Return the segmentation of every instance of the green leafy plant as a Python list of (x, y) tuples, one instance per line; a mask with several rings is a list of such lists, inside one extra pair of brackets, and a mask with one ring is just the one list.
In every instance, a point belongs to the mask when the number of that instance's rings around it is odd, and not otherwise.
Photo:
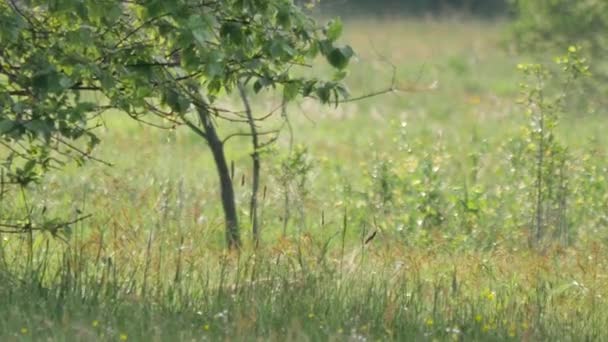
[(305, 214), (304, 207), (305, 201), (310, 191), (309, 187), (310, 175), (315, 165), (309, 154), (308, 149), (301, 145), (296, 145), (289, 155), (282, 159), (279, 165), (275, 171), (275, 176), (281, 187), (281, 191), (283, 196), (283, 213), (282, 217), (283, 223), (283, 236), (287, 236), (287, 227), (292, 215), (291, 211), (294, 206), (298, 208), (299, 222), (298, 228), (301, 232), (305, 219)]
[[(51, 1), (4, 1), (0, 3), (0, 104), (0, 139), (4, 145), (3, 168), (8, 182), (25, 185), (38, 179), (45, 172), (73, 160), (82, 161), (93, 159), (92, 148), (100, 142), (94, 131), (100, 113), (107, 110), (119, 111), (141, 122), (169, 129), (185, 126), (209, 146), (218, 173), (226, 227), (226, 240), (229, 247), (237, 247), (241, 244), (234, 191), (224, 145), (232, 136), (258, 134), (264, 132), (242, 133), (238, 127), (261, 119), (242, 120), (240, 114), (218, 104), (218, 100), (232, 94), (239, 84), (250, 87), (257, 93), (266, 90), (282, 91), (284, 101), (291, 101), (299, 96), (315, 98), (321, 102), (338, 104), (348, 93), (340, 80), (346, 75), (344, 71), (354, 53), (351, 47), (336, 43), (342, 31), (342, 23), (336, 19), (321, 27), (289, 0), (237, 0), (204, 2), (188, 0), (171, 1), (110, 2), (65, 0)], [(310, 66), (306, 63), (320, 54), (337, 72), (331, 80), (300, 76), (296, 69)], [(222, 137), (219, 121), (233, 130)], [(92, 101), (91, 96), (101, 96), (101, 101)]]
[(512, 26), (512, 33), (516, 43), (525, 50), (531, 50), (542, 51), (548, 48), (555, 48), (562, 49), (576, 41), (592, 54), (600, 54), (606, 51), (607, 36), (603, 33), (608, 29), (608, 4), (602, 0), (582, 0), (578, 1), (560, 0), (513, 0), (513, 7), (517, 16)]
[(570, 46), (566, 55), (556, 59), (556, 63), (561, 67), (561, 73), (565, 76), (558, 89), (553, 91), (550, 87), (558, 77), (542, 64), (519, 64), (518, 69), (522, 71), (529, 81), (521, 85), (522, 97), (520, 101), (524, 108), (529, 121), (529, 126), (524, 129), (528, 145), (527, 150), (531, 158), (534, 183), (532, 195), (534, 199), (533, 242), (538, 245), (544, 237), (550, 227), (559, 231), (563, 235), (567, 234), (566, 202), (569, 195), (567, 170), (569, 161), (567, 149), (559, 140), (556, 134), (556, 128), (559, 122), (559, 115), (563, 112), (566, 100), (572, 84), (581, 77), (590, 75), (586, 59), (580, 56), (580, 47)]
[(569, 45), (576, 44), (585, 50), (588, 58), (591, 62), (595, 77), (577, 82), (576, 87), (582, 89), (586, 95), (570, 100), (568, 104), (570, 109), (587, 107), (586, 112), (597, 112), (600, 107), (606, 106), (606, 81), (608, 77), (608, 66), (604, 57), (608, 50), (608, 39), (605, 33), (608, 29), (608, 2), (601, 0), (582, 0), (578, 1), (558, 0), (513, 0), (513, 7), (516, 15), (510, 29), (512, 41), (521, 52), (539, 55), (544, 58), (547, 52), (553, 54), (565, 50)]

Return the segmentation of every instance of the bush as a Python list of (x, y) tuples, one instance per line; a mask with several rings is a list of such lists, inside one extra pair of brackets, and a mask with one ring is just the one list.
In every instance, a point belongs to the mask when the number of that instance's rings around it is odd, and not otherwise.
[(517, 18), (513, 26), (513, 32), (516, 44), (522, 49), (540, 51), (558, 46), (560, 50), (574, 43), (581, 45), (588, 51), (596, 55), (607, 51), (608, 45), (608, 38), (605, 34), (608, 30), (608, 3), (604, 0), (513, 0), (513, 5)]
[(593, 76), (578, 84), (575, 99), (570, 102), (570, 110), (578, 115), (598, 112), (598, 108), (605, 108), (608, 74), (608, 64), (603, 56), (608, 52), (608, 38), (605, 33), (608, 32), (608, 3), (604, 0), (512, 0), (516, 17), (511, 28), (511, 32), (516, 48), (522, 52), (538, 54), (554, 53), (565, 50), (568, 46), (575, 45), (582, 47), (591, 62)]

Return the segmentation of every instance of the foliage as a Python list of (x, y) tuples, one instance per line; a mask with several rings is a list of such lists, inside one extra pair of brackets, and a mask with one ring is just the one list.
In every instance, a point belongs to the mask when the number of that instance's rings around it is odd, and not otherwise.
[(314, 163), (310, 158), (307, 148), (299, 144), (281, 161), (275, 171), (275, 177), (281, 188), (284, 202), (284, 211), (282, 216), (283, 224), (283, 235), (287, 236), (287, 229), (291, 215), (291, 208), (295, 206), (298, 208), (299, 220), (298, 230), (301, 231), (305, 223), (304, 203), (306, 198), (310, 191), (309, 186), (310, 179), (310, 174), (314, 168)]
[[(221, 139), (217, 133), (216, 120), (239, 121), (238, 115), (217, 105), (217, 99), (231, 93), (239, 82), (250, 83), (255, 91), (279, 88), (286, 103), (299, 96), (313, 97), (324, 103), (338, 103), (346, 94), (346, 89), (340, 82), (345, 75), (344, 71), (354, 53), (350, 47), (337, 45), (343, 26), (338, 19), (321, 28), (291, 2), (282, 0), (180, 1), (105, 2), (67, 0), (49, 1), (3, 1), (0, 5), (1, 42), (0, 53), (0, 136), (5, 147), (2, 169), (9, 182), (25, 185), (38, 179), (42, 173), (74, 159), (80, 162), (91, 158), (91, 150), (99, 141), (93, 130), (100, 112), (111, 109), (125, 113), (139, 121), (160, 125), (149, 116), (160, 116), (164, 128), (189, 127), (209, 144), (218, 169), (227, 218), (229, 243), (239, 243), (233, 196)], [(295, 75), (293, 71), (318, 55), (323, 56), (339, 72), (330, 80)], [(102, 98), (93, 102), (85, 91)], [(78, 141), (86, 138), (86, 148), (79, 148)]]
[[(571, 116), (587, 109), (567, 106), (555, 116), (558, 124), (543, 132), (548, 148), (560, 147), (566, 150), (564, 173), (555, 162), (563, 158), (556, 153), (545, 159), (544, 198), (547, 209), (566, 197), (563, 211), (544, 210), (546, 227), (541, 252), (528, 247), (533, 237), (538, 149), (538, 112), (527, 114), (519, 103), (522, 81), (536, 90), (536, 78), (516, 72), (515, 60), (531, 60), (527, 55), (515, 56), (497, 48), (504, 27), (487, 22), (355, 20), (349, 38), (361, 53), (359, 67), (351, 70), (348, 83), (360, 88), (381, 86), (386, 79), (371, 60), (379, 54), (386, 55), (405, 74), (416, 75), (422, 65), (428, 65), (415, 85), (439, 84), (434, 90), (359, 102), (332, 109), (307, 100), (297, 103), (306, 116), (292, 116), (294, 146), (304, 142), (307, 148), (287, 158), (296, 177), (289, 185), (297, 197), (297, 183), (304, 184), (305, 199), (294, 198), (292, 212), (304, 211), (304, 220), (294, 214), (283, 237), (284, 189), (277, 185), (284, 153), (266, 153), (260, 183), (265, 195), (260, 197), (260, 225), (264, 232), (257, 249), (245, 244), (239, 253), (225, 250), (214, 170), (199, 167), (213, 162), (211, 154), (201, 153), (200, 141), (187, 130), (164, 131), (140, 124), (123, 115), (107, 116), (96, 156), (116, 162), (112, 173), (98, 163), (88, 163), (79, 169), (67, 168), (31, 185), (30, 210), (64, 217), (76, 207), (95, 214), (88, 220), (73, 224), (65, 242), (34, 231), (31, 258), (23, 258), (29, 246), (26, 235), (0, 233), (0, 340), (284, 340), (605, 340), (608, 297), (608, 186), (607, 121), (604, 107), (595, 115)], [(236, 203), (249, 203), (250, 139), (236, 138), (225, 147), (234, 164), (234, 178), (244, 181), (235, 188)], [(561, 98), (564, 74), (547, 59), (537, 59), (549, 73), (541, 85), (547, 101)], [(2, 215), (22, 214), (21, 198), (7, 195), (1, 205)], [(274, 102), (251, 96), (253, 109), (274, 107)], [(551, 173), (566, 180), (566, 196), (551, 195), (561, 181)], [(558, 219), (567, 223), (568, 242), (554, 224)], [(291, 144), (288, 138), (281, 135), (275, 148)], [(400, 39), (385, 39), (388, 30)], [(466, 68), (454, 68), (454, 59)]]
[(510, 26), (510, 38), (515, 47), (524, 52), (540, 55), (556, 54), (574, 44), (583, 48), (591, 62), (593, 72), (595, 77), (577, 83), (576, 87), (586, 94), (570, 102), (571, 107), (569, 111), (577, 110), (579, 115), (585, 113), (582, 109), (586, 107), (586, 112), (597, 112), (598, 107), (605, 106), (606, 82), (608, 78), (608, 66), (604, 57), (608, 50), (608, 41), (604, 32), (608, 31), (608, 3), (601, 0), (584, 0), (578, 1), (556, 0), (542, 0), (538, 1), (520, 0), (513, 0), (513, 9), (516, 14), (515, 19)]
[[(99, 141), (90, 130), (89, 116), (95, 116), (98, 106), (88, 101), (81, 101), (81, 94), (77, 92), (65, 92), (77, 82), (89, 83), (93, 76), (87, 66), (78, 64), (80, 56), (90, 42), (87, 36), (89, 29), (83, 28), (79, 31), (63, 32), (58, 30), (56, 36), (51, 36), (47, 30), (36, 31), (35, 25), (41, 25), (42, 17), (39, 9), (29, 11), (20, 15), (4, 0), (0, 5), (1, 42), (0, 55), (0, 101), (1, 105), (0, 130), (2, 146), (2, 171), (6, 178), (2, 181), (24, 185), (39, 179), (42, 172), (65, 163), (67, 159), (75, 158), (81, 163)], [(86, 150), (82, 151), (72, 145), (73, 141), (86, 139)], [(49, 18), (48, 29), (53, 29), (60, 24)], [(59, 153), (51, 154), (52, 149)]]
[(517, 19), (513, 25), (512, 30), (516, 43), (525, 50), (533, 50), (542, 51), (547, 48), (554, 48), (563, 49), (574, 43), (581, 45), (592, 54), (600, 54), (606, 51), (607, 43), (605, 33), (608, 29), (608, 3), (602, 0), (583, 0), (579, 1), (559, 0), (514, 0), (513, 4)]
[(521, 102), (526, 110), (530, 125), (524, 129), (527, 133), (526, 141), (528, 145), (527, 149), (533, 154), (532, 163), (528, 167), (535, 175), (531, 178), (535, 179), (534, 192), (531, 196), (535, 201), (534, 218), (534, 231), (531, 235), (535, 244), (539, 244), (546, 233), (547, 226), (552, 227), (553, 234), (568, 241), (568, 224), (566, 216), (566, 207), (569, 195), (568, 182), (569, 176), (567, 170), (569, 162), (567, 148), (561, 144), (556, 136), (556, 127), (559, 121), (559, 114), (565, 110), (565, 102), (573, 85), (579, 78), (590, 75), (586, 59), (580, 56), (580, 47), (570, 46), (566, 55), (557, 59), (556, 61), (565, 77), (555, 96), (548, 88), (552, 83), (556, 83), (556, 78), (547, 67), (541, 64), (519, 64), (518, 68), (526, 75), (530, 83), (521, 85), (522, 89), (522, 97)]

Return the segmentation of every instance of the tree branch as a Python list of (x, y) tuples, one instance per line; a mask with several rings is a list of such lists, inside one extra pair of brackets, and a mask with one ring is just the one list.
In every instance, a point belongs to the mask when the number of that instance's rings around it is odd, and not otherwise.
[[(243, 132), (237, 132), (230, 134), (223, 139), (221, 143), (225, 143), (230, 139), (239, 136), (251, 137), (253, 133)], [(278, 129), (274, 130), (261, 132), (257, 132), (258, 137), (259, 136), (264, 135), (276, 134), (280, 132), (280, 131), (281, 130)]]

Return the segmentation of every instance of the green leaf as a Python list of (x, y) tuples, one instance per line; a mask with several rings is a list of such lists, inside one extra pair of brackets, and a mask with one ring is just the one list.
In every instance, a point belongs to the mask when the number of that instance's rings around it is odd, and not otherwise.
[(243, 43), (243, 34), (241, 29), (241, 25), (233, 22), (229, 22), (222, 25), (220, 29), (220, 35), (222, 38), (226, 38), (234, 44), (237, 45)]
[(213, 77), (222, 76), (224, 72), (224, 67), (222, 63), (215, 61), (214, 61), (206, 65), (206, 73), (211, 77)]
[(30, 131), (42, 137), (46, 140), (49, 140), (52, 132), (54, 128), (52, 124), (41, 120), (32, 120), (26, 123), (25, 122), (25, 127)]
[(291, 25), (291, 15), (289, 6), (283, 6), (278, 10), (276, 18), (277, 23), (283, 27), (284, 28), (289, 28)]
[(256, 94), (260, 92), (259, 91), (263, 88), (262, 82), (261, 84), (260, 80), (256, 80), (253, 85), (253, 89)]
[(302, 85), (298, 82), (292, 82), (285, 84), (283, 90), (283, 97), (284, 101), (288, 102), (296, 98), (300, 90), (301, 86)]
[(351, 57), (355, 54), (351, 47), (347, 45), (347, 46), (340, 48), (335, 48), (327, 55), (327, 59), (330, 64), (334, 67), (338, 69), (343, 69), (347, 67)]
[(5, 119), (5, 120), (0, 121), (0, 135), (3, 135), (12, 131), (16, 125), (17, 124), (13, 121), (9, 119)]
[(312, 44), (308, 50), (305, 54), (306, 57), (313, 59), (317, 57), (320, 51), (320, 47), (319, 44)]
[(199, 15), (193, 15), (189, 17), (187, 25), (190, 30), (192, 35), (196, 41), (200, 45), (204, 45), (209, 37), (211, 33), (208, 28), (209, 27), (206, 23), (205, 19)]
[(260, 77), (255, 81), (253, 86), (255, 94), (256, 93), (257, 93), (265, 87), (273, 83), (272, 81), (266, 78), (262, 77)]
[(115, 3), (110, 5), (111, 7), (108, 9), (106, 8), (104, 17), (107, 23), (112, 24), (116, 22), (120, 17), (123, 13), (122, 4), (118, 2)]
[[(342, 99), (347, 99), (350, 95), (348, 89), (342, 84), (338, 84), (336, 87), (337, 92)], [(339, 101), (339, 99), (335, 99), (338, 101)]]
[(184, 48), (180, 56), (180, 64), (187, 70), (191, 71), (196, 70), (199, 66), (201, 62), (199, 57), (198, 57), (195, 49), (191, 48)]
[(34, 160), (28, 160), (25, 164), (21, 171), (22, 171), (23, 174), (31, 174), (34, 169), (36, 166), (36, 161)]
[(215, 50), (211, 51), (204, 56), (205, 64), (205, 72), (210, 78), (219, 77), (224, 75), (224, 65), (222, 56), (220, 52)]
[(100, 70), (98, 76), (99, 79), (101, 83), (101, 85), (104, 89), (108, 90), (112, 89), (115, 85), (115, 82), (111, 74), (103, 70)]
[(316, 94), (321, 102), (323, 103), (327, 103), (330, 101), (331, 91), (330, 93), (331, 88), (326, 85), (322, 85), (324, 86), (317, 88), (316, 93)]
[(188, 110), (190, 105), (190, 101), (174, 89), (170, 87), (164, 94), (163, 98), (163, 102), (167, 104), (173, 111), (180, 113), (184, 113)]
[(88, 20), (88, 9), (84, 2), (80, 2), (80, 1), (75, 4), (75, 10), (78, 16), (83, 20)]
[(162, 19), (157, 22), (157, 25), (158, 31), (161, 36), (165, 36), (171, 33), (176, 29), (168, 20)]
[(162, 0), (154, 0), (152, 1), (148, 1), (145, 8), (145, 19), (146, 19), (159, 16), (162, 12), (163, 8)]
[(61, 76), (59, 79), (59, 84), (63, 90), (71, 87), (73, 84), (72, 80), (69, 78), (65, 76)]
[(318, 41), (317, 46), (319, 51), (324, 55), (329, 55), (334, 48), (331, 41), (329, 40), (320, 40), (322, 41)]
[(277, 59), (281, 59), (286, 57), (291, 58), (297, 53), (295, 51), (285, 40), (279, 39), (271, 42), (270, 46), (268, 50), (271, 57)]
[(310, 80), (305, 83), (303, 88), (302, 91), (303, 96), (306, 97), (310, 96), (314, 90), (316, 85), (318, 81), (316, 80)]
[(337, 82), (342, 80), (347, 77), (349, 73), (348, 70), (337, 70), (334, 74), (332, 79)]
[(343, 26), (342, 22), (339, 17), (335, 19), (330, 21), (326, 27), (325, 30), (325, 34), (328, 39), (332, 42), (335, 42), (341, 35), (343, 30)]

